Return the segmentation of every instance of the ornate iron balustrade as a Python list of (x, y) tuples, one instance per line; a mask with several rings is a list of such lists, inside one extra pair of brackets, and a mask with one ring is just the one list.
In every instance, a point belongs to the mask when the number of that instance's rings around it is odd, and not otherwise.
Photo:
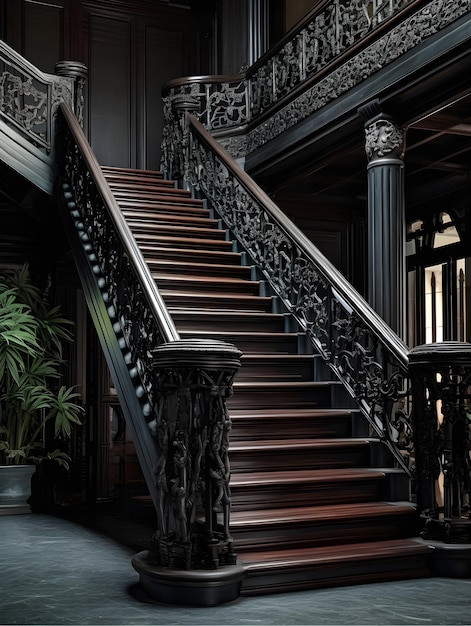
[(423, 527), (421, 535), (428, 540), (437, 540), (449, 543), (471, 543), (471, 432), (470, 428), (471, 412), (471, 343), (447, 341), (414, 347), (410, 353), (410, 370), (415, 392), (413, 408), (417, 474), (417, 502)]
[(83, 91), (86, 73), (86, 68), (81, 63), (63, 61), (57, 65), (57, 76), (43, 73), (3, 42), (0, 40), (0, 117), (5, 121), (27, 136), (30, 141), (47, 152), (51, 151), (54, 132), (54, 116), (60, 102), (66, 102), (71, 109), (75, 111), (78, 118), (83, 120)]
[(171, 172), (174, 164), (184, 163), (184, 178), (208, 198), (227, 226), (263, 273), (275, 292), (308, 335), (319, 353), (355, 399), (374, 431), (392, 450), (401, 466), (409, 472), (412, 461), (412, 429), (408, 414), (408, 348), (369, 306), (340, 273), (220, 146), (193, 115), (186, 115), (186, 125), (180, 121), (173, 126), (173, 145), (182, 147), (183, 154), (170, 160), (168, 167)]
[(411, 4), (411, 0), (332, 0), (321, 4), (307, 16), (300, 27), (290, 34), (288, 39), (248, 71), (247, 75), (250, 85), (251, 115), (252, 119), (266, 110), (313, 75), (318, 73), (336, 58), (358, 43), (375, 28), (407, 5)]
[(377, 72), (379, 67), (384, 67), (470, 11), (469, 0), (461, 0), (451, 3), (446, 0), (330, 0), (318, 4), (294, 30), (287, 34), (281, 42), (240, 76), (191, 77), (169, 82), (164, 90), (164, 108), (166, 117), (171, 116), (172, 103), (187, 96), (198, 102), (197, 113), (200, 120), (221, 142), (234, 158), (242, 157), (250, 153)]
[[(140, 378), (142, 388), (139, 392), (143, 397), (150, 394), (153, 384), (152, 351), (163, 343), (178, 340), (179, 336), (147, 266), (96, 159), (75, 118), (68, 108), (61, 104), (60, 109), (64, 122), (61, 127), (61, 175), (73, 200), (72, 216), (99, 286), (115, 331), (122, 345), (128, 352), (124, 358), (137, 369), (135, 375)], [(147, 412), (150, 417), (153, 409), (149, 406)]]

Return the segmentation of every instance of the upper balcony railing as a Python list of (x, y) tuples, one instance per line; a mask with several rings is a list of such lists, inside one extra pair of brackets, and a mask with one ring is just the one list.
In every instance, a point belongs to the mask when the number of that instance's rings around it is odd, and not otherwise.
[(275, 46), (244, 73), (236, 76), (198, 76), (178, 79), (168, 82), (163, 91), (166, 115), (170, 117), (172, 104), (187, 98), (198, 104), (197, 117), (207, 129), (220, 139), (246, 134), (242, 145), (232, 142), (230, 149), (232, 157), (244, 156), (359, 83), (471, 10), (468, 0), (449, 2), (441, 0), (325, 0), (318, 5)]
[(83, 89), (87, 69), (80, 63), (68, 61), (59, 62), (56, 66), (56, 76), (42, 72), (2, 41), (0, 41), (0, 119), (12, 126), (36, 146), (49, 153), (52, 148), (54, 129), (54, 114), (60, 102), (66, 102), (75, 113), (78, 119), (83, 120)]

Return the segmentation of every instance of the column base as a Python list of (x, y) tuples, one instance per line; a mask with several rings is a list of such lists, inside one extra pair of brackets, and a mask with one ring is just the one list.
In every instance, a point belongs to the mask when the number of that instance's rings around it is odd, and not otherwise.
[(135, 555), (132, 560), (133, 567), (139, 573), (141, 586), (152, 599), (167, 604), (194, 606), (212, 606), (229, 602), (239, 598), (242, 580), (245, 576), (245, 569), (238, 565), (226, 566), (213, 570), (184, 570), (158, 566), (149, 561), (149, 551), (144, 551)]

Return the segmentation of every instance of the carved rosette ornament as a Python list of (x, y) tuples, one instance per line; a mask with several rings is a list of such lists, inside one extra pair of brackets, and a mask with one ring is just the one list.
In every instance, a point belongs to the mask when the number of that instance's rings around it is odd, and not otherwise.
[(376, 161), (387, 159), (402, 160), (404, 153), (404, 130), (390, 118), (384, 116), (379, 119), (373, 121), (365, 126), (365, 150), (370, 163)]

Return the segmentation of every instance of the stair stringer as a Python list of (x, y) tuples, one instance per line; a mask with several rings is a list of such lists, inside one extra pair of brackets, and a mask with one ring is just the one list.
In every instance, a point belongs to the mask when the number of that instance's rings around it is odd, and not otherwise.
[(0, 160), (12, 169), (20, 174), (38, 188), (50, 195), (53, 193), (55, 170), (53, 157), (34, 145), (31, 141), (27, 139), (20, 133), (0, 119)]

